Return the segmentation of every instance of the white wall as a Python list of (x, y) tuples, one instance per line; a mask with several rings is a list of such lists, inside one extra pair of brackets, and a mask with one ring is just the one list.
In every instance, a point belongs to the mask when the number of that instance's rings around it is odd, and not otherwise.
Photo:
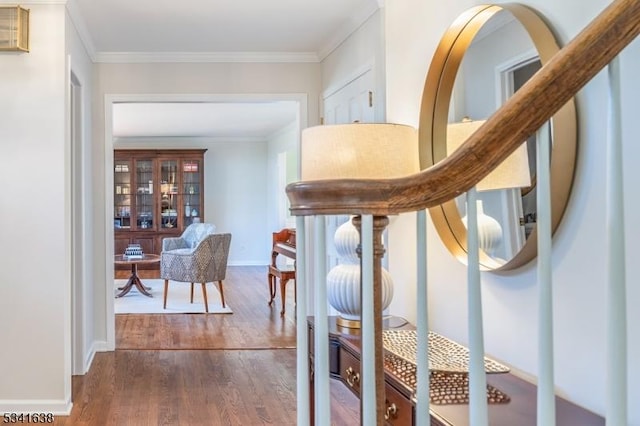
[(68, 147), (65, 131), (65, 89), (67, 84), (65, 72), (65, 5), (29, 5), (31, 25), (31, 53), (1, 53), (0, 58), (0, 140), (3, 148), (0, 157), (0, 178), (4, 184), (0, 212), (3, 242), (0, 246), (0, 337), (2, 344), (0, 354), (0, 412), (24, 411), (65, 413), (71, 409), (70, 332), (69, 242), (66, 217), (69, 192), (66, 172)]
[[(607, 89), (606, 73), (601, 73), (577, 95), (579, 151), (574, 190), (563, 221), (554, 237), (553, 259), (556, 379), (557, 391), (571, 400), (601, 414), (605, 413), (605, 307), (606, 261), (602, 247), (607, 235), (605, 224), (605, 157)], [(451, 0), (446, 8), (424, 3), (387, 2), (387, 120), (416, 125), (418, 121), (421, 95), (430, 60), (442, 34), (453, 20), (467, 8), (481, 3), (467, 0)], [(485, 315), (485, 343), (487, 352), (526, 373), (535, 375), (537, 368), (536, 271), (533, 263), (515, 271), (503, 274), (483, 273), (483, 308)], [(430, 295), (430, 318), (433, 329), (463, 343), (467, 342), (466, 285), (466, 269), (448, 253), (431, 225), (428, 229), (428, 272)], [(631, 236), (640, 235), (638, 222), (631, 219), (640, 206), (639, 197), (627, 196), (625, 202), (627, 247), (630, 425), (640, 425), (640, 406), (631, 402), (640, 400), (640, 367), (635, 360), (640, 359), (640, 311), (634, 307), (640, 300), (640, 289), (634, 284), (640, 268), (637, 259), (640, 253)], [(635, 77), (640, 74), (640, 43), (637, 39), (622, 55), (624, 184), (631, 196), (640, 181), (640, 169), (634, 167), (640, 148), (636, 142), (640, 134), (640, 122), (634, 117), (640, 85)], [(549, 0), (531, 0), (524, 2), (541, 12), (564, 45), (609, 3), (603, 0), (557, 2)], [(392, 275), (411, 275), (415, 269), (412, 225), (400, 235), (391, 234), (390, 249), (392, 255), (390, 269)], [(395, 306), (393, 313), (415, 320), (414, 308)], [(416, 286), (396, 287), (396, 293), (413, 294)]]
[(370, 68), (373, 72), (375, 85), (374, 98), (376, 115), (375, 122), (384, 122), (385, 83), (384, 28), (384, 9), (379, 9), (346, 40), (322, 61), (322, 88), (324, 97), (328, 96), (348, 83)]
[[(301, 118), (301, 124), (317, 125), (320, 84), (320, 68), (318, 64), (308, 63), (297, 64), (279, 63), (270, 64), (264, 63), (153, 63), (149, 64), (98, 64), (94, 89), (93, 133), (96, 149), (92, 164), (95, 178), (93, 183), (94, 197), (95, 243), (94, 264), (96, 297), (94, 306), (96, 318), (96, 339), (110, 341), (113, 328), (102, 319), (107, 318), (105, 298), (107, 267), (112, 267), (106, 260), (107, 238), (112, 238), (112, 228), (106, 228), (105, 208), (105, 95), (147, 95), (157, 95), (160, 101), (162, 96), (195, 95), (227, 96), (234, 97), (245, 95), (248, 99), (256, 94), (280, 94), (295, 97), (301, 94), (306, 96), (307, 102), (303, 109), (307, 115)], [(207, 220), (213, 219), (221, 230), (237, 226), (246, 220), (256, 220), (248, 210), (251, 206), (239, 204), (241, 200), (227, 195), (225, 202), (233, 202), (236, 217), (232, 219), (229, 212), (223, 218), (215, 216), (216, 208), (207, 207)], [(251, 246), (247, 240), (239, 235), (234, 235), (231, 246), (248, 250)], [(256, 160), (253, 156), (258, 155), (266, 160), (266, 151), (254, 153), (247, 149), (246, 158)], [(214, 154), (213, 150), (207, 153), (207, 171), (213, 172), (215, 168), (210, 166), (208, 158)], [(220, 154), (233, 154), (229, 147), (220, 146)], [(223, 220), (234, 221), (228, 227), (219, 224)], [(262, 177), (266, 176), (266, 162), (263, 161), (262, 170)], [(229, 177), (218, 177), (227, 184)], [(255, 197), (266, 197), (266, 187), (264, 193)], [(260, 221), (266, 224), (266, 217), (261, 217)], [(271, 238), (269, 232), (264, 238)]]
[[(269, 238), (267, 252), (271, 251), (271, 233), (278, 231), (284, 227), (291, 226), (295, 227), (295, 219), (289, 213), (289, 206), (284, 187), (279, 187), (279, 155), (284, 153), (286, 156), (285, 184), (291, 183), (299, 178), (297, 172), (300, 131), (298, 123), (294, 121), (269, 137), (267, 142), (268, 146), (267, 157), (267, 206), (266, 210), (267, 214), (267, 225), (269, 232)], [(280, 216), (281, 202), (287, 203), (286, 217), (284, 221)]]

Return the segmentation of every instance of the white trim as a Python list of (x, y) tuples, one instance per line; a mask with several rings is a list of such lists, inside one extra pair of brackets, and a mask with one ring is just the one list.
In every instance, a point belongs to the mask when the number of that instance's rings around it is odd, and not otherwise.
[(235, 261), (230, 261), (228, 262), (228, 266), (264, 266), (264, 267), (268, 266), (268, 263), (263, 260), (237, 260)]
[(540, 59), (539, 54), (535, 48), (529, 50), (513, 57), (499, 64), (494, 69), (496, 97), (496, 108), (500, 108), (513, 93), (512, 71), (525, 65)]
[(104, 63), (317, 63), (321, 61), (315, 52), (106, 52), (103, 51), (95, 53), (95, 62)]
[(95, 357), (95, 355), (97, 351), (96, 349), (98, 345), (98, 342), (94, 342), (92, 345), (91, 349), (89, 351), (86, 355), (84, 361), (83, 369), (82, 373), (79, 374), (83, 375), (86, 374), (89, 370)]
[(94, 353), (111, 351), (108, 347), (108, 342), (104, 341), (100, 340), (102, 341), (94, 341), (93, 345), (92, 346), (92, 350)]
[[(113, 218), (113, 154), (114, 144), (112, 132), (113, 124), (113, 113), (112, 108), (114, 103), (133, 102), (248, 102), (271, 101), (294, 101), (298, 103), (298, 110), (297, 115), (299, 124), (298, 139), (299, 145), (301, 131), (308, 126), (308, 95), (304, 93), (248, 94), (105, 94), (104, 103), (104, 135), (105, 175), (105, 255), (105, 302), (106, 308), (105, 315), (107, 340), (103, 351), (110, 351), (115, 350), (115, 319), (113, 289), (109, 283), (114, 283), (114, 270), (112, 266), (114, 251)], [(241, 262), (236, 261), (228, 264), (236, 264), (249, 265), (253, 262)], [(264, 261), (256, 262), (255, 266), (265, 266)]]
[(72, 218), (73, 198), (71, 188), (72, 176), (71, 165), (71, 119), (70, 108), (71, 102), (70, 98), (71, 88), (71, 56), (67, 55), (65, 63), (65, 77), (64, 86), (65, 90), (64, 111), (65, 126), (64, 131), (64, 214), (66, 219), (64, 223), (64, 281), (62, 305), (64, 329), (63, 334), (63, 356), (64, 360), (63, 373), (63, 392), (67, 401), (71, 401), (72, 389), (72, 311), (73, 307), (72, 302), (72, 271), (73, 263)]
[(51, 413), (55, 416), (66, 416), (70, 415), (73, 405), (70, 399), (64, 400), (54, 400), (50, 399), (36, 400), (25, 399), (23, 400), (0, 400), (0, 413), (8, 413), (25, 414), (30, 413), (34, 414), (39, 413)]
[(82, 185), (82, 167), (78, 168), (77, 156), (82, 154), (81, 148), (82, 140), (82, 131), (77, 132), (78, 123), (75, 119), (81, 112), (82, 105), (76, 103), (77, 96), (82, 87), (77, 77), (73, 72), (71, 65), (71, 56), (68, 54), (68, 86), (66, 96), (68, 100), (67, 112), (68, 120), (70, 167), (69, 166), (70, 180), (67, 188), (70, 192), (70, 211), (68, 216), (70, 223), (70, 267), (71, 333), (71, 374), (84, 374), (83, 367), (85, 330), (86, 320), (84, 301), (82, 288), (85, 282), (84, 268), (83, 243), (84, 237), (82, 228), (83, 224), (82, 212), (78, 213), (78, 209), (83, 209), (82, 198), (78, 196), (77, 185)]
[(105, 312), (107, 345), (105, 349), (111, 351), (115, 350), (115, 315), (113, 291), (113, 284), (115, 277), (113, 265), (114, 251), (113, 212), (114, 201), (113, 190), (113, 171), (114, 167), (113, 144), (112, 127), (113, 129), (113, 116), (112, 105), (114, 102), (114, 96), (105, 94), (104, 117), (104, 123), (105, 139), (104, 143), (105, 173), (105, 232), (104, 236), (106, 257), (105, 262), (105, 292), (106, 308)]

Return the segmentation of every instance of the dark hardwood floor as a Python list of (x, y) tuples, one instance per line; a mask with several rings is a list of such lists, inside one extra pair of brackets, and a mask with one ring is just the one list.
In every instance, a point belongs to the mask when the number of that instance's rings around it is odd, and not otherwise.
[[(227, 268), (227, 275), (224, 285), (225, 300), (233, 311), (233, 315), (205, 315), (197, 314), (185, 315), (167, 314), (145, 315), (116, 315), (116, 347), (120, 349), (238, 349), (295, 348), (295, 330), (296, 326), (293, 283), (287, 284), (287, 300), (285, 317), (280, 316), (280, 297), (276, 298), (277, 306), (268, 306), (267, 268), (261, 266), (235, 267)], [(144, 270), (139, 273), (144, 278), (159, 278), (157, 270)], [(116, 278), (127, 278), (129, 271), (116, 271)]]
[[(234, 313), (230, 315), (175, 314), (163, 315), (116, 315), (116, 351), (97, 354), (87, 375), (73, 377), (73, 409), (70, 416), (57, 416), (54, 425), (237, 425), (296, 425), (296, 390), (295, 311), (292, 282), (288, 285), (287, 310), (285, 317), (280, 317), (280, 300), (278, 295), (277, 306), (268, 307), (267, 267), (229, 267), (224, 286), (226, 300)], [(358, 400), (341, 384), (336, 382), (331, 385), (332, 405), (332, 423), (336, 425), (359, 425)], [(158, 271), (140, 271), (142, 279), (158, 277)], [(126, 278), (127, 271), (116, 271), (116, 278)]]

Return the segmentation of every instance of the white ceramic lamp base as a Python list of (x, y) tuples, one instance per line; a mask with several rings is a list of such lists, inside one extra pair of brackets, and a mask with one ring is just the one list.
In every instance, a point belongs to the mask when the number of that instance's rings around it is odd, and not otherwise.
[[(327, 276), (327, 294), (330, 305), (340, 313), (337, 322), (338, 326), (353, 328), (360, 328), (361, 305), (360, 292), (360, 265), (356, 250), (359, 240), (359, 234), (349, 219), (336, 230), (334, 238), (336, 249), (342, 263), (331, 269)], [(393, 297), (393, 282), (391, 276), (386, 269), (382, 268), (382, 310), (387, 309)]]
[[(477, 212), (478, 234), (479, 245), (479, 249), (492, 256), (494, 251), (502, 241), (502, 229), (500, 223), (494, 218), (485, 214), (483, 208), (482, 200), (476, 200)], [(462, 219), (463, 224), (467, 227), (467, 214)]]

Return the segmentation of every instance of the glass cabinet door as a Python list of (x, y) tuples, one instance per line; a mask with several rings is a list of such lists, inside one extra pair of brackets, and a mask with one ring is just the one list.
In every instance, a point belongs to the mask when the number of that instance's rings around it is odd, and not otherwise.
[(131, 208), (131, 162), (126, 160), (114, 160), (114, 171), (114, 227), (116, 230), (121, 229), (131, 229), (131, 218), (130, 220)]
[(192, 223), (200, 221), (201, 210), (202, 206), (200, 204), (201, 190), (200, 186), (201, 160), (184, 160), (182, 165), (183, 173), (182, 195), (183, 209), (183, 222), (185, 227)]
[(160, 181), (161, 199), (160, 203), (161, 219), (160, 229), (166, 229), (173, 228), (178, 226), (178, 175), (178, 160), (162, 160), (160, 163)]
[(154, 224), (153, 217), (153, 164), (152, 160), (136, 160), (136, 205), (135, 203), (136, 225), (136, 229), (152, 229)]

